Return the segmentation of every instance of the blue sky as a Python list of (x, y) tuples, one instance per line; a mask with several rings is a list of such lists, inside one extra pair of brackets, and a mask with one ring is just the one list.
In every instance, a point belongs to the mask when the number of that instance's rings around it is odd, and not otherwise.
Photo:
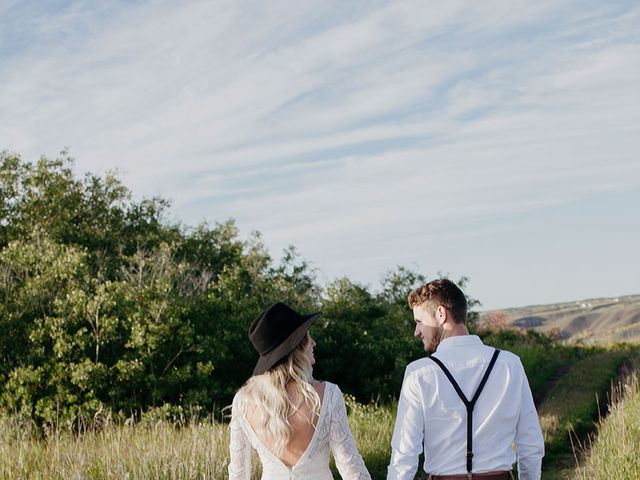
[(439, 271), (470, 277), (469, 293), (490, 309), (640, 292), (640, 221), (640, 3), (618, 1), (399, 1), (395, 2), (215, 1), (0, 1), (0, 146), (32, 160), (69, 148), (79, 172), (116, 170), (137, 196), (161, 195), (173, 201), (172, 217), (188, 225), (235, 218), (244, 236), (257, 229), (275, 258), (291, 243), (316, 267), (322, 283), (343, 275), (376, 288), (383, 274), (401, 264), (433, 276)]

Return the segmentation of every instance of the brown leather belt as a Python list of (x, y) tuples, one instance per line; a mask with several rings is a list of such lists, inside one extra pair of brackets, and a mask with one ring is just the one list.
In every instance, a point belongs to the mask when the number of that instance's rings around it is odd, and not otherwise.
[(448, 475), (429, 475), (429, 480), (467, 480), (471, 479), (486, 480), (512, 480), (513, 478), (512, 473), (508, 471), (501, 472), (494, 472), (478, 473), (474, 473), (470, 476), (466, 474)]

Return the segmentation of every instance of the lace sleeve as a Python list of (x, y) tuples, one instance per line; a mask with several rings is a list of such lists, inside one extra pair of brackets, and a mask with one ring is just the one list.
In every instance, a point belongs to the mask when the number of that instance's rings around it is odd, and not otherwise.
[(344, 480), (371, 480), (371, 477), (357, 448), (351, 431), (348, 422), (345, 404), (341, 390), (336, 386), (333, 409), (331, 413), (330, 437), (330, 443), (334, 456), (336, 465), (340, 474)]
[(251, 459), (252, 447), (241, 424), (240, 411), (235, 398), (232, 409), (232, 419), (230, 423), (230, 443), (229, 447), (230, 453), (230, 462), (228, 468), (229, 480), (249, 480), (251, 473)]

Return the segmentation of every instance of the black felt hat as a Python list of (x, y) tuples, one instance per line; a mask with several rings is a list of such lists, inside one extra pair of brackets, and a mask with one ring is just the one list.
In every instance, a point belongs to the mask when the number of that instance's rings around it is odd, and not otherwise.
[(319, 316), (320, 312), (307, 315), (301, 315), (284, 303), (278, 302), (265, 309), (253, 322), (249, 331), (249, 338), (260, 357), (253, 371), (253, 375), (262, 374), (274, 366), (296, 348), (304, 338), (312, 324)]

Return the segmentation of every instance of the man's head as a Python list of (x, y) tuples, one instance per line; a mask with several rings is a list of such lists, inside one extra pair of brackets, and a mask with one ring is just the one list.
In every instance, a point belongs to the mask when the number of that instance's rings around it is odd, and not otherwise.
[(425, 350), (429, 352), (434, 352), (441, 340), (447, 336), (466, 334), (466, 327), (467, 305), (465, 295), (456, 284), (447, 279), (438, 279), (421, 286), (412, 291), (408, 298), (409, 305), (413, 310), (416, 327), (414, 335), (422, 340)]

